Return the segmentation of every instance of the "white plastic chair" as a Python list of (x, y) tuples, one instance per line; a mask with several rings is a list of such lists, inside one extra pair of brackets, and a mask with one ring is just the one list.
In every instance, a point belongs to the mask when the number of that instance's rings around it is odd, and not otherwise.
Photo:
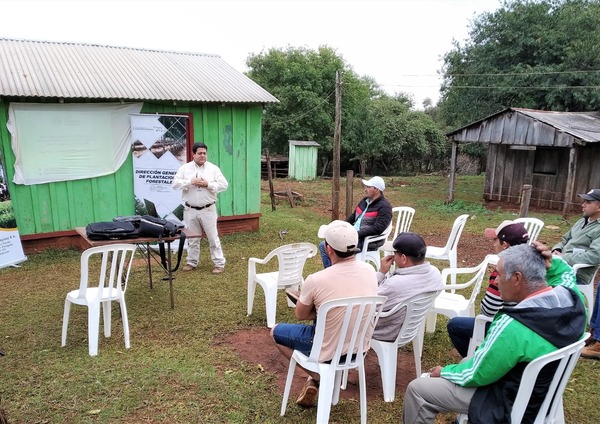
[[(303, 269), (307, 259), (316, 255), (318, 247), (311, 243), (296, 243), (281, 246), (273, 250), (263, 259), (253, 258), (249, 258), (248, 267), (248, 289), (247, 310), (248, 316), (252, 314), (255, 292), (257, 282), (262, 288), (265, 295), (267, 322), (267, 327), (272, 328), (275, 324), (276, 316), (277, 290), (290, 288), (296, 290), (298, 290), (303, 282)], [(256, 264), (265, 265), (275, 256), (278, 260), (278, 271), (263, 273), (257, 273)], [(288, 300), (288, 306), (293, 307), (295, 305)]]
[[(415, 208), (403, 206), (401, 207), (396, 207), (392, 208), (392, 223), (394, 223), (393, 230), (388, 237), (387, 241), (391, 241), (395, 240), (398, 235), (403, 232), (409, 232), (415, 212)], [(384, 251), (384, 255), (392, 254), (394, 252), (388, 252)], [(380, 247), (379, 250), (383, 252), (383, 247)], [(394, 215), (396, 217), (394, 220)]]
[[(551, 353), (542, 356), (530, 362), (524, 370), (512, 409), (510, 423), (521, 423), (532, 394), (536, 381), (540, 372), (547, 364), (558, 361), (557, 368), (542, 404), (535, 419), (534, 424), (555, 423), (564, 423), (564, 414), (562, 396), (566, 386), (575, 367), (586, 339), (590, 336), (587, 332), (581, 340)], [(457, 421), (461, 424), (468, 424), (468, 415), (460, 414)]]
[[(457, 246), (466, 223), (469, 216), (467, 213), (456, 218), (446, 244), (444, 247), (427, 246), (426, 258), (438, 260), (448, 260), (451, 268), (457, 268), (458, 265), (457, 260)], [(455, 276), (453, 276), (452, 284), (455, 284)]]
[(399, 333), (395, 341), (391, 342), (380, 341), (375, 339), (371, 339), (371, 348), (377, 353), (381, 374), (384, 399), (387, 402), (393, 402), (395, 397), (395, 392), (397, 368), (397, 353), (399, 348), (412, 342), (417, 377), (421, 375), (421, 360), (423, 345), (425, 317), (439, 291), (418, 294), (402, 303), (396, 305), (391, 310), (380, 313), (380, 318), (390, 316), (405, 310), (405, 318)]
[[(487, 255), (482, 262), (475, 267), (465, 268), (447, 268), (442, 270), (442, 280), (445, 285), (444, 289), (435, 299), (433, 305), (427, 315), (426, 322), (426, 332), (434, 332), (436, 327), (437, 314), (442, 314), (450, 318), (457, 317), (475, 317), (475, 303), (482, 286), (483, 280), (487, 270), (488, 260)], [(473, 275), (467, 283), (448, 284), (448, 277), (455, 280), (456, 276), (461, 274), (469, 274)], [(468, 298), (460, 294), (455, 293), (454, 291), (472, 287), (471, 293)]]
[(390, 221), (390, 224), (386, 229), (381, 235), (373, 236), (369, 236), (365, 237), (362, 248), (362, 251), (356, 255), (357, 259), (366, 262), (370, 262), (375, 265), (377, 271), (380, 267), (381, 260), (380, 253), (380, 249), (368, 250), (370, 244), (381, 241), (385, 242), (392, 230), (392, 224)]
[[(130, 348), (129, 330), (127, 312), (125, 301), (125, 294), (136, 246), (131, 244), (112, 244), (103, 246), (93, 247), (88, 249), (82, 253), (80, 267), (80, 286), (78, 290), (70, 291), (65, 298), (61, 346), (66, 346), (67, 333), (71, 304), (86, 306), (88, 310), (88, 339), (90, 356), (96, 356), (98, 352), (98, 345), (100, 310), (101, 304), (104, 321), (104, 337), (111, 337), (111, 301), (118, 301), (120, 306), (126, 350)], [(94, 281), (92, 276), (98, 265), (95, 260), (100, 259), (98, 280)]]
[(513, 221), (516, 223), (522, 223), (525, 227), (528, 233), (529, 237), (528, 244), (530, 244), (537, 239), (539, 235), (541, 230), (544, 226), (544, 222), (538, 218), (528, 217), (524, 217), (522, 218), (518, 218)]
[[(331, 406), (338, 403), (343, 371), (358, 368), (360, 399), (361, 423), (366, 424), (367, 411), (366, 384), (364, 363), (365, 349), (365, 340), (371, 335), (386, 298), (385, 296), (364, 296), (339, 299), (324, 302), (319, 309), (312, 349), (309, 357), (296, 350), (292, 353), (288, 370), (281, 408), (281, 417), (285, 414), (288, 399), (294, 375), (296, 364), (305, 369), (320, 374), (316, 424), (328, 424)], [(331, 361), (323, 362), (319, 361), (325, 330), (325, 322), (332, 319), (340, 319), (341, 323), (338, 334), (334, 355)], [(352, 356), (346, 352), (356, 352)]]
[[(589, 324), (595, 301), (594, 290), (595, 283), (595, 278), (600, 268), (600, 266), (596, 266), (596, 269), (588, 284), (578, 284), (577, 287), (582, 293), (585, 297), (587, 302), (588, 322)], [(578, 270), (582, 268), (594, 267), (594, 265), (588, 264), (583, 264), (581, 263), (573, 265), (573, 270), (577, 273)]]
[(486, 324), (490, 323), (494, 318), (481, 314), (475, 317), (475, 323), (473, 333), (470, 341), (466, 358), (470, 358), (473, 354), (477, 348), (483, 341), (485, 337), (486, 333)]

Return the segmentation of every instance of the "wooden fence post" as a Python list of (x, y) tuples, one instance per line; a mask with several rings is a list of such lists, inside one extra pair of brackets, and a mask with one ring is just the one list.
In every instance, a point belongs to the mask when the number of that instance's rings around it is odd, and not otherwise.
[(353, 170), (347, 170), (346, 173), (346, 217), (352, 213), (353, 209), (353, 179), (354, 175), (353, 174)]
[(522, 188), (521, 195), (521, 202), (519, 214), (519, 217), (527, 217), (531, 197), (532, 185), (528, 184), (524, 184)]

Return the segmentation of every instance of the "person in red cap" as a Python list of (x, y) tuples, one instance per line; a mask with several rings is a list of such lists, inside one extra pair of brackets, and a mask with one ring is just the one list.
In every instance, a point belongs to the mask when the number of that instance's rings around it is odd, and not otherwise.
[[(529, 235), (523, 224), (508, 220), (504, 220), (496, 229), (488, 228), (484, 231), (485, 236), (493, 241), (495, 253), (497, 254), (509, 247), (527, 243), (529, 239)], [(462, 357), (466, 357), (468, 350), (470, 339), (472, 337), (475, 322), (475, 318), (471, 317), (454, 317), (448, 321), (447, 330), (451, 340), (454, 346)], [(503, 305), (511, 306), (510, 302), (504, 302), (501, 297), (496, 281), (498, 273), (495, 267), (489, 278), (489, 284), (481, 304), (480, 313), (489, 317), (494, 317)]]
[[(562, 240), (553, 247), (552, 252), (556, 255), (560, 256), (571, 266), (579, 263), (583, 263), (600, 267), (600, 189), (593, 189), (586, 193), (577, 195), (583, 199), (582, 208), (582, 216), (562, 238)], [(596, 297), (590, 321), (590, 328), (591, 336), (586, 343), (586, 347), (582, 350), (581, 357), (592, 359), (600, 359), (600, 317), (598, 311), (598, 306), (600, 302), (600, 291), (598, 291)], [(596, 270), (595, 266), (580, 269), (577, 274), (577, 284), (595, 284), (591, 280)]]

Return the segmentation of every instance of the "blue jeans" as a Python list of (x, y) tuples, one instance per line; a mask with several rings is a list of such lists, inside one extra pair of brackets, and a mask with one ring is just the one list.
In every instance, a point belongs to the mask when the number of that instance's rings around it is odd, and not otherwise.
[(319, 250), (323, 264), (324, 268), (328, 268), (332, 265), (331, 261), (327, 254), (325, 250), (325, 241), (321, 241), (319, 244)]
[(447, 330), (450, 338), (454, 346), (463, 358), (467, 356), (470, 340), (473, 334), (475, 319), (471, 317), (454, 317), (449, 320), (447, 324)]
[(306, 355), (309, 355), (312, 348), (315, 329), (315, 325), (281, 323), (275, 326), (273, 330), (273, 337), (276, 343), (301, 352)]

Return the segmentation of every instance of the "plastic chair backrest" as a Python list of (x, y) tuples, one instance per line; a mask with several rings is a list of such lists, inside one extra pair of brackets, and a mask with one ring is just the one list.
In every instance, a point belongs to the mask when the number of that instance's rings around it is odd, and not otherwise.
[(364, 260), (366, 253), (368, 251), (368, 246), (372, 243), (383, 240), (387, 240), (389, 235), (392, 230), (392, 223), (391, 221), (386, 229), (383, 233), (379, 235), (369, 236), (365, 237), (361, 253), (359, 255), (361, 260)]
[[(339, 321), (340, 325), (337, 337), (335, 352), (330, 364), (336, 369), (341, 370), (353, 365), (361, 355), (365, 354), (364, 346), (366, 337), (370, 337), (376, 325), (384, 303), (387, 298), (383, 296), (360, 296), (331, 300), (323, 303), (319, 309), (312, 348), (308, 360), (310, 362), (318, 362), (325, 334), (326, 322), (333, 319)], [(356, 355), (346, 355), (346, 352), (352, 352)]]
[(398, 304), (388, 311), (382, 312), (380, 317), (387, 317), (399, 313), (403, 309), (405, 309), (404, 321), (397, 337), (394, 343), (399, 347), (401, 347), (411, 342), (417, 336), (425, 318), (435, 299), (441, 291), (432, 291), (416, 295), (402, 303)]
[[(585, 296), (587, 305), (586, 304), (588, 315), (588, 322), (590, 321), (592, 312), (594, 307), (595, 298), (594, 293), (594, 286), (595, 278), (597, 274), (600, 269), (600, 266), (596, 266), (595, 271), (592, 276), (590, 282), (587, 284), (578, 284), (577, 287), (584, 296)], [(574, 264), (572, 267), (576, 274), (579, 269), (593, 267), (593, 265), (579, 263), (581, 264)]]
[(538, 375), (545, 365), (559, 360), (559, 362), (555, 373), (542, 405), (533, 424), (541, 424), (547, 422), (554, 422), (558, 412), (562, 413), (562, 395), (569, 380), (571, 374), (576, 365), (585, 341), (589, 335), (587, 332), (581, 340), (560, 349), (556, 351), (542, 356), (530, 362), (524, 370), (512, 410), (511, 415), (511, 422), (516, 423), (521, 422), (524, 415), (537, 379)]
[(544, 222), (538, 218), (528, 217), (524, 217), (522, 218), (518, 218), (513, 221), (516, 223), (522, 223), (525, 227), (529, 235), (529, 239), (528, 244), (530, 244), (537, 239), (539, 235), (541, 230), (544, 226)]
[(278, 261), (278, 285), (286, 286), (303, 283), (303, 268), (308, 258), (316, 255), (317, 251), (317, 247), (311, 243), (297, 243), (281, 246), (273, 250), (265, 259), (267, 261), (276, 254)]
[(452, 229), (444, 249), (447, 252), (449, 252), (456, 249), (462, 232), (469, 216), (468, 214), (463, 214), (456, 218), (453, 225)]
[(467, 355), (466, 357), (469, 358), (472, 356), (476, 349), (483, 341), (485, 337), (486, 332), (485, 330), (486, 324), (491, 322), (494, 318), (484, 315), (480, 314), (475, 317), (475, 322), (472, 336), (470, 340)]
[[(97, 290), (96, 295), (96, 301), (100, 301), (101, 297), (113, 297), (118, 295), (118, 293), (126, 291), (133, 258), (136, 246), (131, 244), (112, 244), (101, 246), (93, 247), (86, 250), (82, 253), (80, 265), (80, 284), (78, 298), (85, 299), (87, 289), (94, 287), (102, 288), (105, 290)], [(100, 255), (99, 271), (97, 283), (92, 282), (90, 279), (92, 272), (98, 264), (95, 263), (96, 255)]]
[(395, 240), (398, 234), (404, 232), (409, 232), (410, 228), (414, 215), (415, 209), (411, 207), (404, 207), (396, 207), (392, 208), (393, 215), (397, 213), (397, 215), (395, 222), (393, 218), (392, 220), (395, 224), (392, 238), (388, 240)]
[[(444, 290), (450, 290), (453, 294), (457, 289), (459, 290), (473, 286), (469, 300), (469, 305), (474, 304), (482, 285), (485, 274), (486, 274), (489, 256), (488, 254), (480, 264), (474, 267), (466, 268), (444, 268), (441, 273), (443, 282), (445, 286)], [(459, 275), (462, 274), (475, 274), (465, 283), (447, 284), (448, 277), (454, 275)]]

